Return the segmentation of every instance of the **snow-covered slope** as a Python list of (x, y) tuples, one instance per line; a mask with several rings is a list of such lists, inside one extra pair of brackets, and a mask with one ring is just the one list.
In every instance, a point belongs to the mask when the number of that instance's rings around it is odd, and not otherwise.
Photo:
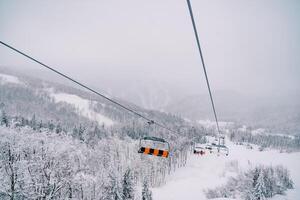
[[(208, 119), (204, 120), (198, 120), (197, 122), (203, 126), (207, 128), (215, 127), (216, 126), (216, 122), (214, 121), (212, 121)], [(235, 123), (231, 122), (227, 122), (219, 121), (218, 123), (220, 128), (226, 128), (227, 126), (231, 126)]]
[[(79, 124), (93, 124), (96, 120), (100, 125), (104, 124), (107, 127), (119, 124), (130, 123), (129, 121), (136, 120), (136, 116), (135, 116), (116, 105), (102, 98), (99, 98), (87, 91), (67, 83), (51, 82), (36, 78), (36, 76), (25, 75), (17, 72), (7, 70), (0, 67), (0, 75), (1, 73), (0, 79), (1, 102), (5, 107), (6, 114), (13, 116), (20, 115), (29, 119), (33, 117), (43, 121), (51, 121), (63, 125), (71, 129)], [(111, 98), (136, 111), (156, 120), (159, 120), (172, 126), (174, 121), (190, 126), (190, 123), (184, 121), (180, 118), (176, 116), (172, 116), (165, 113), (152, 110), (147, 110), (125, 100), (116, 98), (109, 96)], [(2, 80), (4, 84), (1, 84)]]
[(230, 176), (235, 176), (239, 170), (245, 170), (260, 164), (271, 165), (282, 165), (286, 167), (290, 170), (292, 178), (295, 184), (295, 189), (287, 191), (287, 196), (275, 196), (274, 199), (283, 199), (294, 200), (299, 199), (300, 193), (300, 175), (299, 171), (300, 161), (300, 153), (280, 153), (276, 151), (261, 151), (248, 149), (244, 146), (239, 146), (229, 143), (230, 153), (228, 157), (224, 156), (218, 156), (214, 154), (202, 156), (194, 155), (190, 155), (187, 166), (176, 171), (169, 179), (166, 185), (159, 188), (154, 188), (153, 191), (155, 200), (180, 200), (184, 199), (189, 200), (202, 200), (206, 199), (203, 190), (219, 186), (225, 183)]
[(5, 84), (9, 83), (18, 84), (25, 84), (21, 81), (20, 81), (18, 77), (14, 76), (1, 73), (0, 74), (0, 84)]
[(88, 100), (73, 94), (61, 93), (55, 93), (51, 90), (49, 90), (49, 92), (50, 96), (54, 98), (55, 102), (64, 102), (72, 105), (76, 108), (78, 113), (85, 117), (94, 121), (97, 121), (101, 126), (101, 124), (105, 124), (107, 126), (111, 126), (115, 123), (111, 119), (101, 114), (96, 112), (92, 109), (92, 105), (96, 103), (96, 102)]

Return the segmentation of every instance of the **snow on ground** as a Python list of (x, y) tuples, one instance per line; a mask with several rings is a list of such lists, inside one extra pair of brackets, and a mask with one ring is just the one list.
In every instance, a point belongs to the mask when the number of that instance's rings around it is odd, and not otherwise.
[[(253, 166), (261, 164), (270, 165), (282, 165), (286, 167), (290, 170), (292, 179), (295, 184), (295, 189), (287, 191), (287, 196), (277, 196), (272, 199), (291, 200), (299, 199), (300, 195), (300, 153), (280, 153), (274, 150), (259, 152), (261, 151), (248, 149), (244, 146), (238, 146), (231, 143), (227, 145), (230, 149), (230, 153), (228, 157), (224, 156), (218, 156), (215, 154), (211, 154), (203, 156), (197, 155), (190, 155), (186, 167), (177, 170), (174, 174), (169, 177), (167, 184), (161, 187), (152, 189), (154, 200), (205, 200), (206, 198), (203, 189), (214, 188), (223, 184), (228, 180), (228, 177), (236, 175), (238, 170), (246, 170)], [(235, 165), (236, 161), (238, 161), (238, 165)]]
[(9, 83), (18, 84), (25, 84), (16, 77), (11, 75), (9, 75), (0, 73), (0, 84), (5, 84)]
[(253, 130), (250, 132), (254, 135), (265, 134), (266, 132), (266, 130), (262, 128), (258, 128), (258, 129)]
[(246, 132), (247, 130), (247, 126), (243, 125), (242, 127), (238, 128), (238, 131)]
[(252, 135), (258, 135), (262, 134), (267, 135), (274, 136), (287, 137), (291, 139), (295, 139), (295, 136), (286, 134), (277, 133), (269, 132), (266, 130), (262, 128), (259, 128), (251, 131)]
[(54, 98), (55, 102), (64, 102), (72, 105), (75, 106), (75, 107), (81, 115), (90, 119), (93, 120), (97, 121), (100, 125), (105, 124), (106, 126), (110, 126), (114, 124), (113, 120), (112, 120), (109, 118), (96, 112), (92, 109), (92, 105), (96, 103), (95, 101), (91, 101), (83, 98), (76, 95), (64, 93), (54, 93), (53, 90), (49, 89), (48, 91), (49, 91), (50, 96)]
[[(216, 126), (216, 122), (215, 121), (207, 120), (198, 120), (197, 122), (203, 126), (209, 128), (214, 127)], [(233, 125), (233, 122), (225, 122), (219, 121), (218, 124), (219, 122), (219, 127), (222, 128), (227, 128), (225, 127), (229, 126)]]

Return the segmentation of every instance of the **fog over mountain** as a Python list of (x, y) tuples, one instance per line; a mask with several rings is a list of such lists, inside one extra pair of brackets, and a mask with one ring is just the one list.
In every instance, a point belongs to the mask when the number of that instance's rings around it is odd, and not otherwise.
[[(255, 128), (262, 127), (272, 130), (274, 132), (282, 134), (298, 134), (300, 129), (300, 106), (298, 93), (290, 93), (286, 95), (281, 94), (265, 95), (266, 96), (251, 95), (231, 90), (217, 90), (213, 92), (218, 116), (220, 121), (227, 121), (250, 125)], [(145, 80), (136, 80), (129, 82), (124, 81), (123, 84), (127, 86), (125, 90), (117, 84), (112, 85), (107, 82), (100, 85), (95, 84), (91, 81), (87, 81), (86, 83), (101, 92), (107, 96), (116, 98), (130, 102), (144, 108), (161, 111), (174, 114), (187, 119), (195, 121), (202, 120), (214, 120), (211, 104), (207, 91), (195, 92), (186, 91), (183, 87), (176, 87), (165, 82), (161, 81), (149, 82)], [(0, 67), (0, 72), (20, 75), (27, 74), (28, 77), (41, 77), (45, 80), (52, 81), (73, 87), (75, 86), (70, 82), (62, 79), (51, 73), (45, 71), (33, 70), (28, 71), (20, 68), (10, 68)]]

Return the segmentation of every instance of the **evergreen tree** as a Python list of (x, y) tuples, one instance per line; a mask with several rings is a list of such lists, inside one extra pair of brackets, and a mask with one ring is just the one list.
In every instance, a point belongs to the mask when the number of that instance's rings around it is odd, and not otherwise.
[(134, 200), (134, 185), (132, 173), (130, 169), (127, 169), (125, 172), (124, 176), (123, 177), (122, 183), (123, 193), (123, 200)]
[(119, 182), (115, 176), (111, 175), (109, 176), (110, 180), (109, 183), (105, 188), (104, 186), (105, 193), (104, 193), (105, 195), (103, 199), (104, 200), (122, 200), (122, 192), (120, 187)]
[(55, 127), (55, 126), (52, 121), (52, 119), (49, 123), (48, 121), (48, 129), (51, 131), (53, 131)]
[(73, 128), (72, 135), (74, 138), (78, 138), (78, 128), (76, 126)]
[(293, 187), (293, 182), (290, 178), (288, 170), (286, 169), (282, 166), (277, 166), (275, 170), (276, 172), (276, 176), (278, 184), (276, 189), (278, 190), (276, 192), (279, 194), (283, 194), (286, 189), (292, 189)]
[(148, 186), (148, 182), (145, 180), (143, 184), (142, 195), (142, 200), (152, 200), (152, 193)]
[(35, 114), (34, 114), (31, 119), (30, 122), (30, 127), (34, 130), (36, 130), (37, 126), (37, 124)]
[(78, 132), (78, 138), (83, 141), (84, 141), (84, 136), (85, 128), (80, 124)]
[(263, 170), (261, 169), (255, 186), (254, 191), (254, 195), (256, 200), (265, 200), (266, 198), (266, 189), (265, 185), (264, 178)]
[(37, 126), (39, 131), (41, 131), (42, 127), (43, 129), (43, 123), (41, 119), (40, 121), (39, 121)]
[(58, 134), (62, 132), (62, 128), (60, 124), (57, 124), (56, 129), (55, 127), (55, 132)]
[(21, 117), (21, 122), (20, 126), (22, 127), (26, 126), (26, 119), (23, 117)]
[(276, 186), (276, 180), (274, 174), (274, 169), (272, 168), (267, 168), (264, 170), (265, 175), (264, 180), (265, 178), (266, 195), (267, 198), (275, 196), (274, 195), (274, 194)]
[(6, 125), (4, 126), (8, 127), (8, 118), (4, 110), (3, 112), (2, 110), (0, 120), (0, 125)]

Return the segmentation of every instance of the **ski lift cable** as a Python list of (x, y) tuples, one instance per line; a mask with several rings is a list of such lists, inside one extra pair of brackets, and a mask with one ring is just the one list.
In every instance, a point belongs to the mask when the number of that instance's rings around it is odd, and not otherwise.
[(106, 96), (84, 84), (59, 71), (54, 68), (49, 66), (34, 58), (11, 46), (4, 42), (0, 41), (1, 44), (6, 47), (16, 52), (33, 61), (46, 68), (63, 77), (82, 87), (91, 92), (105, 99), (110, 102), (115, 104), (129, 112), (134, 114), (143, 119), (147, 121), (148, 124), (154, 124), (172, 133), (176, 134), (180, 134), (180, 133), (167, 127), (166, 126), (151, 119), (126, 106)]
[(201, 49), (200, 42), (197, 29), (194, 18), (193, 14), (192, 7), (190, 0), (187, 0), (187, 2), (191, 19), (195, 36), (199, 53), (201, 60), (202, 65), (206, 80), (208, 90), (214, 115), (217, 128), (217, 130), (220, 137), (220, 132), (218, 120), (216, 111), (211, 90), (209, 81), (208, 77), (204, 60), (203, 54)]

